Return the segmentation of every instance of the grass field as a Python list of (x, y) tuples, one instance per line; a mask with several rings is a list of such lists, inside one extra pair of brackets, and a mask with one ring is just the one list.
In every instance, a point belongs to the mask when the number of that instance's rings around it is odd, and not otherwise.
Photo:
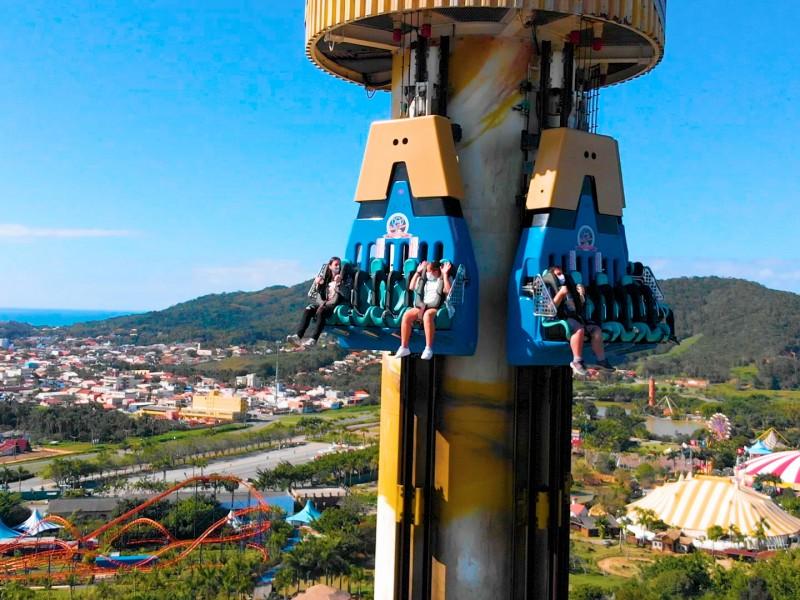
[(624, 545), (621, 549), (617, 542), (609, 546), (590, 542), (585, 538), (573, 535), (571, 539), (571, 547), (572, 557), (577, 557), (586, 572), (570, 573), (570, 587), (581, 585), (595, 585), (610, 591), (616, 589), (626, 582), (626, 578), (604, 572), (598, 566), (598, 562), (608, 558), (637, 559), (652, 559), (652, 553), (629, 545)]
[(336, 410), (330, 410), (319, 413), (304, 414), (300, 415), (296, 414), (284, 415), (279, 418), (280, 422), (289, 425), (297, 424), (302, 418), (315, 417), (330, 421), (348, 421), (369, 423), (379, 418), (380, 405), (368, 405), (364, 406), (347, 407)]

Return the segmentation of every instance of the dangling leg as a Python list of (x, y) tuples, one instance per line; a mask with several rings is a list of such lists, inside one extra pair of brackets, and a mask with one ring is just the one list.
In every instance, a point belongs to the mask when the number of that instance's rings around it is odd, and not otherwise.
[(574, 374), (583, 376), (588, 375), (582, 360), (583, 345), (585, 338), (585, 330), (583, 326), (578, 327), (570, 338), (570, 344), (573, 354), (573, 359), (570, 365)]
[(430, 360), (433, 355), (433, 344), (435, 333), (435, 318), (437, 310), (438, 309), (432, 308), (426, 310), (423, 316), (423, 324), (426, 342), (426, 346), (421, 356), (422, 360)]
[(318, 307), (315, 314), (315, 321), (311, 331), (310, 339), (306, 341), (306, 345), (312, 345), (317, 342), (324, 328), (326, 321), (333, 313), (335, 306), (328, 304), (323, 304)]
[(591, 338), (591, 345), (594, 353), (597, 358), (601, 362), (605, 360), (605, 353), (602, 336), (602, 330), (598, 327), (592, 327), (590, 332)]
[(302, 339), (312, 319), (316, 313), (318, 307), (314, 305), (308, 305), (303, 311), (296, 335), (298, 339)]
[(401, 358), (407, 356), (410, 354), (409, 344), (412, 331), (413, 322), (419, 318), (420, 309), (416, 308), (411, 308), (404, 313), (401, 322), (401, 344), (394, 357)]

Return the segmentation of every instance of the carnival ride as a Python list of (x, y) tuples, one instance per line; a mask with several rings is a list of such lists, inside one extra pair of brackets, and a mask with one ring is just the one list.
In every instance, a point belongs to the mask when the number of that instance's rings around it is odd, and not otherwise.
[(579, 317), (601, 326), (609, 359), (674, 339), (672, 316), (651, 270), (629, 256), (622, 216), (626, 205), (617, 141), (597, 133), (598, 90), (640, 76), (657, 66), (665, 50), (666, 0), (306, 0), (306, 54), (321, 70), (374, 91), (391, 91), (391, 120), (372, 124), (356, 189), (358, 209), (344, 257), (352, 277), (350, 302), (337, 308), (330, 329), (350, 349), (395, 350), (402, 313), (414, 304), (408, 281), (420, 260), (449, 260), (454, 267), (456, 292), (438, 313), (432, 361), (418, 359), (423, 340), (418, 329), (411, 335), (411, 356), (398, 360), (384, 357), (381, 398), (381, 434), (375, 596), (386, 599), (471, 598), (562, 598), (568, 595), (570, 437), (572, 385), (570, 341), (573, 325), (555, 305), (546, 268), (559, 265), (568, 278), (571, 296), (583, 283), (586, 312)]
[[(150, 498), (128, 511), (84, 535), (71, 521), (55, 515), (46, 517), (45, 522), (55, 524), (68, 533), (69, 538), (31, 536), (21, 532), (17, 537), (0, 541), (0, 581), (18, 580), (60, 582), (74, 578), (86, 580), (96, 577), (109, 577), (121, 570), (146, 571), (174, 566), (187, 560), (193, 553), (206, 547), (221, 547), (233, 545), (259, 552), (265, 561), (269, 558), (263, 542), (270, 527), (270, 507), (259, 492), (248, 483), (236, 477), (216, 474), (189, 478)], [(218, 486), (245, 486), (252, 497), (254, 504), (228, 513), (191, 539), (177, 539), (164, 525), (153, 519), (137, 515), (183, 489), (191, 487), (215, 491)], [(115, 546), (123, 549), (138, 548), (139, 554), (110, 553)], [(127, 539), (128, 534), (153, 531)]]

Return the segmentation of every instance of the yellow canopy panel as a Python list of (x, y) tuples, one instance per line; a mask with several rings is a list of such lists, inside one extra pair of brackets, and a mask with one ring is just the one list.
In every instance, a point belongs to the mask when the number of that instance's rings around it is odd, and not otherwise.
[(416, 198), (450, 197), (462, 200), (465, 195), (459, 169), (450, 121), (438, 115), (414, 118), (374, 122), (370, 129), (355, 198), (358, 201), (386, 200), (393, 167), (396, 163), (406, 163), (411, 191)]
[(585, 175), (594, 177), (597, 195), (598, 211), (603, 214), (621, 217), (625, 202), (617, 141), (610, 137), (587, 133), (579, 130), (564, 128), (545, 129), (542, 135), (527, 196), (526, 208), (532, 210), (553, 208), (577, 210)]

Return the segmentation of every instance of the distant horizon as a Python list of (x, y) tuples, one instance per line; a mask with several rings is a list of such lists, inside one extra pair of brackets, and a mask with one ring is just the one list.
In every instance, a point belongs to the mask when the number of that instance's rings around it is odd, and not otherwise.
[(148, 311), (129, 311), (105, 309), (85, 309), (51, 308), (0, 307), (0, 322), (12, 322), (24, 323), (36, 327), (55, 327), (68, 326), (80, 323), (96, 321), (122, 316), (141, 314)]
[[(158, 308), (126, 309), (100, 308), (27, 307), (0, 307), (0, 322), (15, 321), (29, 324), (35, 326), (62, 326), (117, 317), (164, 311), (178, 304), (193, 301), (208, 294), (201, 294)], [(778, 282), (772, 281), (769, 285), (752, 277), (744, 275), (739, 276), (726, 273), (707, 273), (698, 273), (670, 274), (658, 281), (680, 278), (717, 277), (724, 279), (737, 279), (758, 284), (775, 291), (787, 292), (800, 295), (797, 291), (780, 286)], [(56, 323), (46, 323), (36, 318), (36, 323), (18, 318), (19, 317), (34, 314), (38, 316), (53, 315), (58, 315), (79, 317), (84, 316), (89, 318), (65, 319), (70, 322)], [(296, 283), (278, 283), (251, 290), (230, 290), (217, 292), (211, 294), (253, 293), (275, 286), (291, 287), (303, 282)]]

